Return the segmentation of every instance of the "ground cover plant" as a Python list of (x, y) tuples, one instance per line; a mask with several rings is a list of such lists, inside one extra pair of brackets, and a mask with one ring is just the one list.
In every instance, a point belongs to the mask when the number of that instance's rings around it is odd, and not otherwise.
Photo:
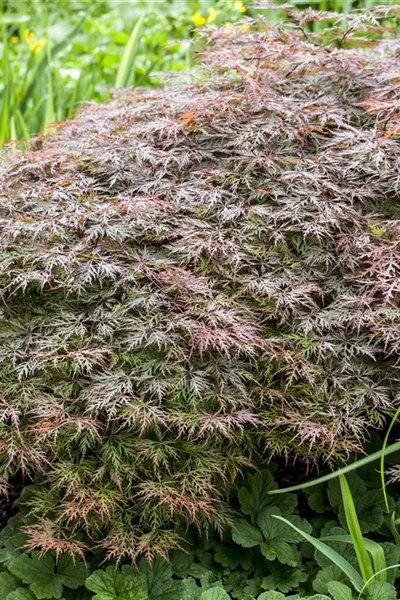
[[(203, 83), (122, 94), (109, 104), (90, 107), (47, 139), (36, 139), (29, 152), (15, 152), (4, 160), (1, 189), (1, 349), (0, 473), (4, 492), (10, 477), (21, 471), (36, 473), (36, 486), (25, 500), (34, 521), (28, 527), (29, 549), (84, 555), (85, 549), (102, 548), (109, 559), (161, 556), (182, 545), (186, 526), (222, 531), (235, 519), (226, 501), (233, 480), (248, 467), (275, 456), (334, 462), (362, 449), (365, 438), (395, 412), (398, 402), (399, 316), (398, 183), (399, 179), (398, 44), (377, 22), (391, 10), (387, 6), (349, 17), (288, 10), (286, 24), (270, 26), (268, 21), (245, 21), (233, 29), (212, 30), (205, 40)], [(310, 19), (338, 22), (319, 34), (305, 30)]]
[[(24, 549), (29, 540), (26, 534), (34, 520), (23, 507), (0, 533), (0, 597), (5, 600), (75, 599), (84, 600), (280, 600), (284, 598), (322, 600), (396, 600), (397, 594), (394, 584), (399, 570), (400, 544), (393, 539), (390, 520), (380, 487), (380, 473), (373, 465), (360, 468), (345, 477), (354, 499), (358, 523), (374, 574), (364, 587), (356, 585), (361, 573), (356, 544), (350, 541), (352, 531), (346, 514), (346, 498), (337, 479), (293, 493), (277, 496), (276, 464), (267, 469), (251, 475), (232, 489), (231, 503), (235, 513), (234, 521), (224, 532), (222, 539), (214, 534), (206, 538), (194, 530), (185, 533), (184, 551), (172, 551), (168, 562), (159, 557), (150, 563), (142, 557), (135, 566), (124, 560), (119, 564), (104, 562), (104, 552), (87, 556), (85, 561), (52, 551), (42, 554)], [(391, 508), (399, 514), (398, 485), (389, 485), (388, 501)], [(304, 543), (304, 535), (319, 542), (315, 543)], [(34, 490), (28, 486), (23, 495), (31, 495)]]

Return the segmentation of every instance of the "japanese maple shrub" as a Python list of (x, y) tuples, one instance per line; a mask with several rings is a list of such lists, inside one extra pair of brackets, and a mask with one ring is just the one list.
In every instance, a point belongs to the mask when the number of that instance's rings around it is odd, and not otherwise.
[(52, 136), (35, 142), (29, 151), (11, 153), (2, 166), (1, 202), (0, 324), (1, 380), (0, 440), (2, 487), (18, 469), (42, 473), (28, 501), (38, 521), (27, 528), (30, 547), (82, 553), (88, 540), (103, 547), (110, 557), (162, 554), (179, 545), (179, 531), (190, 523), (221, 528), (228, 517), (223, 503), (230, 482), (259, 456), (295, 455), (324, 460), (360, 449), (370, 427), (379, 427), (398, 402), (400, 343), (400, 247), (399, 44), (379, 37), (376, 19), (390, 9), (383, 7), (332, 25), (339, 15), (329, 14), (331, 26), (320, 35), (307, 33), (307, 21), (321, 14), (288, 12), (289, 23), (271, 28), (263, 21), (208, 33), (202, 83), (126, 93), (105, 106), (90, 105), (76, 120), (60, 126)]

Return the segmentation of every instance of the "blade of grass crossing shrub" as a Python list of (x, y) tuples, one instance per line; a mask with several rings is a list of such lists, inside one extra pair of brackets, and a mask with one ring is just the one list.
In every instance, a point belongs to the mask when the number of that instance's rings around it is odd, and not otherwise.
[(54, 103), (54, 96), (52, 79), (51, 66), (51, 55), (49, 47), (47, 49), (47, 61), (48, 65), (47, 76), (47, 91), (45, 113), (44, 117), (43, 130), (47, 134), (51, 129), (50, 124), (56, 120), (55, 108)]
[(400, 406), (396, 412), (391, 421), (388, 428), (384, 439), (380, 461), (380, 470), (382, 489), (386, 507), (388, 513), (390, 512), (388, 499), (386, 490), (385, 471), (385, 452), (388, 446), (388, 442), (392, 429), (398, 418), (400, 414)]
[(139, 46), (141, 33), (142, 33), (143, 26), (146, 15), (143, 13), (134, 26), (123, 54), (116, 78), (115, 87), (125, 87), (128, 85), (133, 69), (135, 60)]
[(0, 145), (9, 138), (10, 108), (10, 97), (12, 86), (12, 76), (8, 56), (8, 44), (4, 31), (3, 33), (3, 50), (2, 65), (4, 88), (0, 119)]
[[(45, 54), (40, 61), (34, 71), (29, 84), (26, 88), (21, 99), (20, 108), (21, 112), (24, 113), (28, 101), (33, 94), (38, 81), (40, 80), (40, 77), (44, 72), (48, 63), (48, 55)], [(84, 23), (85, 16), (63, 40), (53, 46), (50, 51), (50, 58), (53, 59), (59, 52), (63, 50), (76, 35)]]
[[(386, 582), (387, 580), (386, 572), (388, 568), (386, 564), (386, 560), (384, 550), (382, 545), (372, 540), (364, 538), (364, 543), (367, 550), (372, 557), (374, 569), (374, 573), (378, 581)], [(353, 538), (349, 535), (338, 535), (336, 536), (327, 536), (319, 539), (324, 542), (335, 541), (353, 544)]]
[(15, 110), (15, 118), (17, 126), (19, 133), (19, 137), (26, 141), (30, 139), (30, 133), (27, 125), (19, 109)]
[(335, 564), (349, 579), (358, 593), (363, 588), (364, 582), (361, 576), (351, 564), (337, 552), (331, 548), (325, 543), (301, 530), (289, 521), (283, 517), (275, 515), (273, 517), (282, 521), (299, 533), (301, 535), (319, 551)]
[(400, 451), (400, 442), (396, 442), (388, 446), (384, 449), (378, 451), (370, 455), (356, 461), (317, 479), (293, 486), (267, 491), (271, 495), (292, 492), (302, 490), (333, 479), (340, 476), (341, 474), (345, 474), (355, 470), (360, 467), (364, 466), (381, 458), (382, 455), (387, 456), (396, 452)]
[(349, 485), (344, 475), (340, 475), (339, 479), (346, 521), (353, 543), (354, 550), (355, 550), (362, 577), (366, 582), (373, 574), (373, 570), (364, 541), (361, 530), (353, 498)]
[[(381, 575), (381, 572), (377, 572), (367, 581), (365, 583), (359, 593), (357, 600), (360, 600), (364, 592), (368, 587), (369, 585), (375, 578), (378, 579), (378, 576)], [(386, 567), (384, 571), (386, 572), (389, 570), (400, 567), (400, 564), (395, 564), (397, 565), (392, 565), (388, 567)], [(381, 597), (379, 597), (383, 600), (385, 599)]]

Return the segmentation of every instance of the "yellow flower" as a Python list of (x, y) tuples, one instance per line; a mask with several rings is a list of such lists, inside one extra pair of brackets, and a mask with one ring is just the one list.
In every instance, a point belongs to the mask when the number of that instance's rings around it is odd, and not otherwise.
[(24, 37), (26, 41), (28, 46), (33, 54), (37, 54), (40, 50), (47, 42), (48, 41), (44, 38), (40, 40), (36, 40), (35, 37), (34, 33), (29, 30), (30, 29), (25, 29), (24, 33)]
[(192, 20), (195, 26), (200, 26), (204, 25), (207, 21), (206, 17), (205, 19), (198, 11), (192, 16)]
[(10, 39), (11, 43), (15, 44), (19, 42), (19, 37), (17, 36), (12, 36)]
[(214, 7), (209, 7), (208, 10), (209, 15), (207, 19), (207, 23), (209, 23), (216, 19), (217, 14), (216, 9), (215, 11)]
[(31, 48), (31, 50), (33, 54), (37, 54), (40, 50), (47, 42), (48, 41), (45, 39), (40, 40), (36, 41)]
[(241, 30), (243, 33), (247, 33), (249, 31), (250, 27), (250, 25), (244, 25), (241, 29)]
[(217, 12), (214, 7), (209, 7), (208, 10), (208, 17), (203, 17), (199, 11), (198, 11), (192, 16), (192, 20), (195, 25), (197, 26), (201, 26), (207, 24), (205, 23), (210, 23), (216, 19), (218, 13)]
[(33, 33), (29, 29), (25, 29), (23, 34), (26, 41), (27, 41), (28, 45), (33, 42), (35, 37)]
[(247, 9), (242, 0), (236, 0), (234, 3), (234, 9), (239, 12), (243, 13), (246, 12)]

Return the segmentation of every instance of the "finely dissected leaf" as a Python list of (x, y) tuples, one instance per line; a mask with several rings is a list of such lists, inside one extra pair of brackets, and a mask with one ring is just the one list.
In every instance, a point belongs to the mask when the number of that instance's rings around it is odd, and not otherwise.
[(219, 587), (213, 587), (203, 592), (200, 597), (200, 600), (230, 600), (230, 598), (226, 591), (223, 588)]
[[(99, 544), (107, 558), (135, 563), (142, 557), (164, 556), (182, 545), (182, 533), (190, 526), (222, 532), (233, 518), (226, 501), (231, 483), (250, 465), (275, 456), (303, 457), (308, 461), (342, 461), (360, 451), (363, 438), (397, 410), (400, 321), (397, 300), (399, 292), (398, 122), (398, 78), (387, 76), (398, 69), (398, 49), (387, 27), (380, 31), (378, 21), (388, 15), (383, 7), (345, 17), (325, 17), (317, 11), (289, 12), (289, 22), (271, 23), (259, 17), (249, 30), (206, 32), (202, 66), (195, 83), (124, 92), (107, 104), (87, 105), (76, 120), (57, 126), (54, 134), (35, 141), (27, 152), (11, 152), (1, 161), (0, 186), (0, 382), (0, 466), (4, 473), (43, 472), (28, 502), (36, 522), (25, 529), (30, 549), (82, 554), (82, 532)], [(37, 123), (43, 117), (46, 80), (43, 72), (34, 80), (35, 97), (28, 107)], [(23, 125), (5, 104), (2, 122), (6, 133)], [(241, 493), (246, 511), (266, 508), (263, 490), (253, 501)], [(306, 40), (310, 20), (330, 22)], [(358, 49), (357, 44), (372, 29), (378, 43)], [(294, 510), (294, 498), (289, 496), (287, 512), (286, 517)], [(56, 95), (58, 76), (53, 69), (52, 90)], [(79, 88), (94, 84), (84, 77)], [(386, 454), (399, 449), (400, 444), (386, 448)]]
[(244, 520), (236, 521), (233, 527), (232, 532), (232, 539), (238, 544), (246, 548), (250, 548), (259, 545), (263, 541), (263, 537), (259, 529), (251, 524)]
[(104, 570), (98, 570), (91, 574), (86, 580), (85, 584), (88, 589), (96, 593), (92, 600), (146, 600), (148, 596), (144, 580), (132, 568), (130, 572), (126, 570), (121, 571), (113, 566), (109, 566)]
[(358, 592), (363, 588), (363, 580), (359, 574), (350, 563), (331, 548), (324, 543), (299, 529), (295, 525), (290, 523), (287, 519), (276, 515), (274, 518), (278, 519), (288, 524), (299, 533), (318, 550), (324, 554), (337, 566), (341, 569), (350, 580)]

